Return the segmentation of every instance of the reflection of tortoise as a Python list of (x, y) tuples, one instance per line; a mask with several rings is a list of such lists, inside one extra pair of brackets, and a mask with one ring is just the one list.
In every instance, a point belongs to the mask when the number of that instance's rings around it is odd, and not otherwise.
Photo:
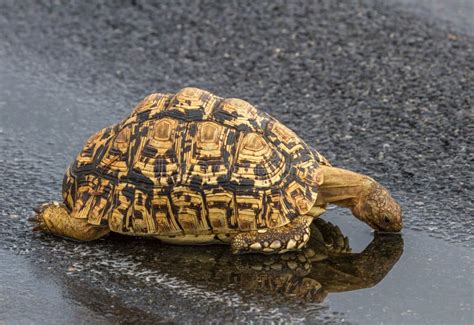
[(156, 237), (165, 242), (180, 244), (231, 243), (234, 252), (283, 252), (302, 248), (309, 239), (311, 221), (325, 211), (326, 205), (332, 203), (351, 208), (354, 215), (377, 230), (399, 231), (402, 226), (400, 207), (385, 189), (371, 178), (345, 170), (332, 167), (324, 157), (305, 143), (294, 133), (272, 117), (240, 99), (224, 99), (197, 88), (185, 88), (175, 94), (153, 94), (145, 98), (124, 121), (112, 127), (103, 129), (90, 138), (66, 173), (63, 185), (64, 204), (54, 203), (45, 204), (36, 209), (39, 229), (55, 234), (80, 240), (92, 240), (102, 237), (110, 231), (131, 235)]
[[(399, 235), (375, 234), (374, 239), (361, 253), (353, 253), (347, 238), (338, 227), (320, 218), (311, 224), (311, 237), (306, 247), (300, 251), (277, 255), (260, 256), (250, 255), (240, 256), (232, 262), (227, 261), (224, 255), (220, 257), (219, 265), (209, 266), (218, 269), (219, 283), (226, 288), (235, 283), (243, 290), (276, 295), (273, 299), (280, 297), (316, 302), (322, 302), (329, 293), (351, 291), (375, 286), (387, 275), (403, 253), (403, 238)], [(196, 265), (195, 269), (206, 269), (202, 262), (200, 267)], [(229, 274), (233, 276), (226, 279)], [(188, 260), (182, 263), (190, 263)]]

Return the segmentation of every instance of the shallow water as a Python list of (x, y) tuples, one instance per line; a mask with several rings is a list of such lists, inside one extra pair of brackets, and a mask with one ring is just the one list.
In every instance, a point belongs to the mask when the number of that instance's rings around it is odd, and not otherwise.
[(36, 322), (51, 323), (65, 323), (69, 322), (80, 323), (88, 323), (92, 321), (108, 323), (112, 323), (106, 317), (83, 306), (78, 304), (72, 299), (68, 299), (64, 294), (64, 288), (56, 284), (54, 279), (47, 273), (40, 274), (30, 262), (25, 258), (1, 249), (0, 254), (0, 320), (8, 324), (20, 321), (24, 323)]
[(31, 241), (27, 243), (5, 244), (0, 253), (0, 295), (3, 301), (0, 307), (1, 320), (32, 320), (44, 323), (62, 323), (66, 321), (113, 321), (126, 314), (128, 320), (148, 322), (170, 319), (178, 321), (207, 320), (247, 321), (251, 320), (314, 321), (361, 323), (444, 323), (459, 322), (468, 323), (472, 321), (472, 289), (473, 254), (469, 249), (432, 238), (420, 232), (407, 230), (402, 235), (375, 235), (367, 227), (337, 211), (331, 211), (326, 219), (340, 226), (343, 234), (350, 238), (348, 246), (335, 235), (334, 227), (329, 225), (330, 232), (313, 230), (313, 238), (327, 237), (324, 246), (316, 238), (303, 254), (289, 254), (282, 256), (232, 256), (226, 246), (195, 247), (191, 248), (162, 245), (150, 240), (133, 239), (116, 236), (91, 244), (80, 244), (44, 235), (27, 235)]
[[(332, 208), (323, 218), (339, 226), (343, 236), (333, 226), (321, 224), (313, 233), (311, 251), (283, 256), (232, 256), (227, 247), (178, 247), (161, 245), (155, 241), (114, 236), (94, 243), (82, 244), (31, 232), (25, 220), (31, 213), (31, 207), (39, 202), (58, 198), (63, 171), (89, 134), (123, 117), (129, 110), (125, 104), (129, 95), (118, 95), (112, 99), (90, 84), (72, 84), (61, 76), (50, 74), (42, 64), (19, 66), (9, 57), (0, 55), (0, 173), (1, 177), (0, 204), (0, 323), (97, 323), (138, 322), (142, 323), (220, 321), (249, 321), (381, 323), (472, 323), (474, 256), (469, 246), (472, 237), (455, 238), (458, 244), (431, 237), (431, 232), (440, 231), (434, 222), (431, 231), (418, 231), (409, 226), (401, 236), (376, 236), (368, 227), (351, 217), (348, 211)], [(405, 219), (424, 217), (416, 206), (407, 206)], [(349, 241), (340, 240), (345, 235)]]

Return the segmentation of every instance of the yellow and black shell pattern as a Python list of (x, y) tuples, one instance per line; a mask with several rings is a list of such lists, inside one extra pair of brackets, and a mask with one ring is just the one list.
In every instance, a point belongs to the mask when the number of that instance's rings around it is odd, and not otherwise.
[(108, 225), (112, 231), (134, 235), (228, 234), (283, 226), (299, 215), (307, 214), (316, 201), (317, 191), (317, 181), (315, 171), (326, 159), (307, 145), (293, 132), (268, 114), (258, 110), (246, 101), (234, 98), (221, 98), (198, 88), (184, 88), (175, 94), (155, 93), (145, 98), (124, 121), (114, 126), (101, 130), (89, 139), (66, 173), (63, 183), (63, 197), (74, 218), (85, 218), (92, 225)]

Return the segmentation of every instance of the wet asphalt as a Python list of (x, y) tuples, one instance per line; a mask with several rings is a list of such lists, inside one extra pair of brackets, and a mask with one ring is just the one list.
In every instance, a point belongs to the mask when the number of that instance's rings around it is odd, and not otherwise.
[[(46, 323), (186, 322), (221, 321), (285, 321), (370, 323), (391, 322), (472, 322), (473, 273), (473, 177), (474, 31), (463, 19), (473, 7), (460, 1), (461, 16), (452, 7), (432, 14), (424, 7), (397, 1), (320, 2), (300, 1), (199, 2), (165, 1), (155, 4), (140, 1), (84, 2), (37, 1), (33, 2), (4, 1), (0, 2), (0, 315), (0, 321)], [(180, 249), (139, 240), (114, 238), (85, 245), (30, 232), (25, 220), (36, 203), (59, 198), (63, 171), (90, 134), (123, 118), (140, 98), (153, 91), (175, 91), (185, 86), (199, 86), (220, 95), (244, 98), (281, 120), (324, 154), (333, 164), (371, 175), (384, 184), (403, 205), (405, 228), (399, 259), (372, 289), (326, 293), (321, 301), (295, 301), (272, 287), (282, 274), (269, 272), (249, 262), (231, 258), (224, 247)], [(355, 252), (361, 252), (375, 239), (372, 232), (341, 209), (332, 209), (323, 217), (340, 226)], [(344, 264), (327, 258), (325, 263), (312, 262), (310, 274), (291, 274), (300, 281), (319, 282), (327, 289), (327, 271), (336, 280), (342, 266), (343, 274), (355, 274)], [(244, 281), (254, 284), (245, 289)]]

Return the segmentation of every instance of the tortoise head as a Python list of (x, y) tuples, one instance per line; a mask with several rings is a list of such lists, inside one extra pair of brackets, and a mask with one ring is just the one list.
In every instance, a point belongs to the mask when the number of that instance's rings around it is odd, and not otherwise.
[(352, 208), (352, 212), (357, 218), (366, 223), (374, 229), (379, 231), (392, 232), (399, 232), (403, 228), (402, 213), (400, 206), (385, 188), (375, 181), (372, 180), (367, 186), (356, 205)]

